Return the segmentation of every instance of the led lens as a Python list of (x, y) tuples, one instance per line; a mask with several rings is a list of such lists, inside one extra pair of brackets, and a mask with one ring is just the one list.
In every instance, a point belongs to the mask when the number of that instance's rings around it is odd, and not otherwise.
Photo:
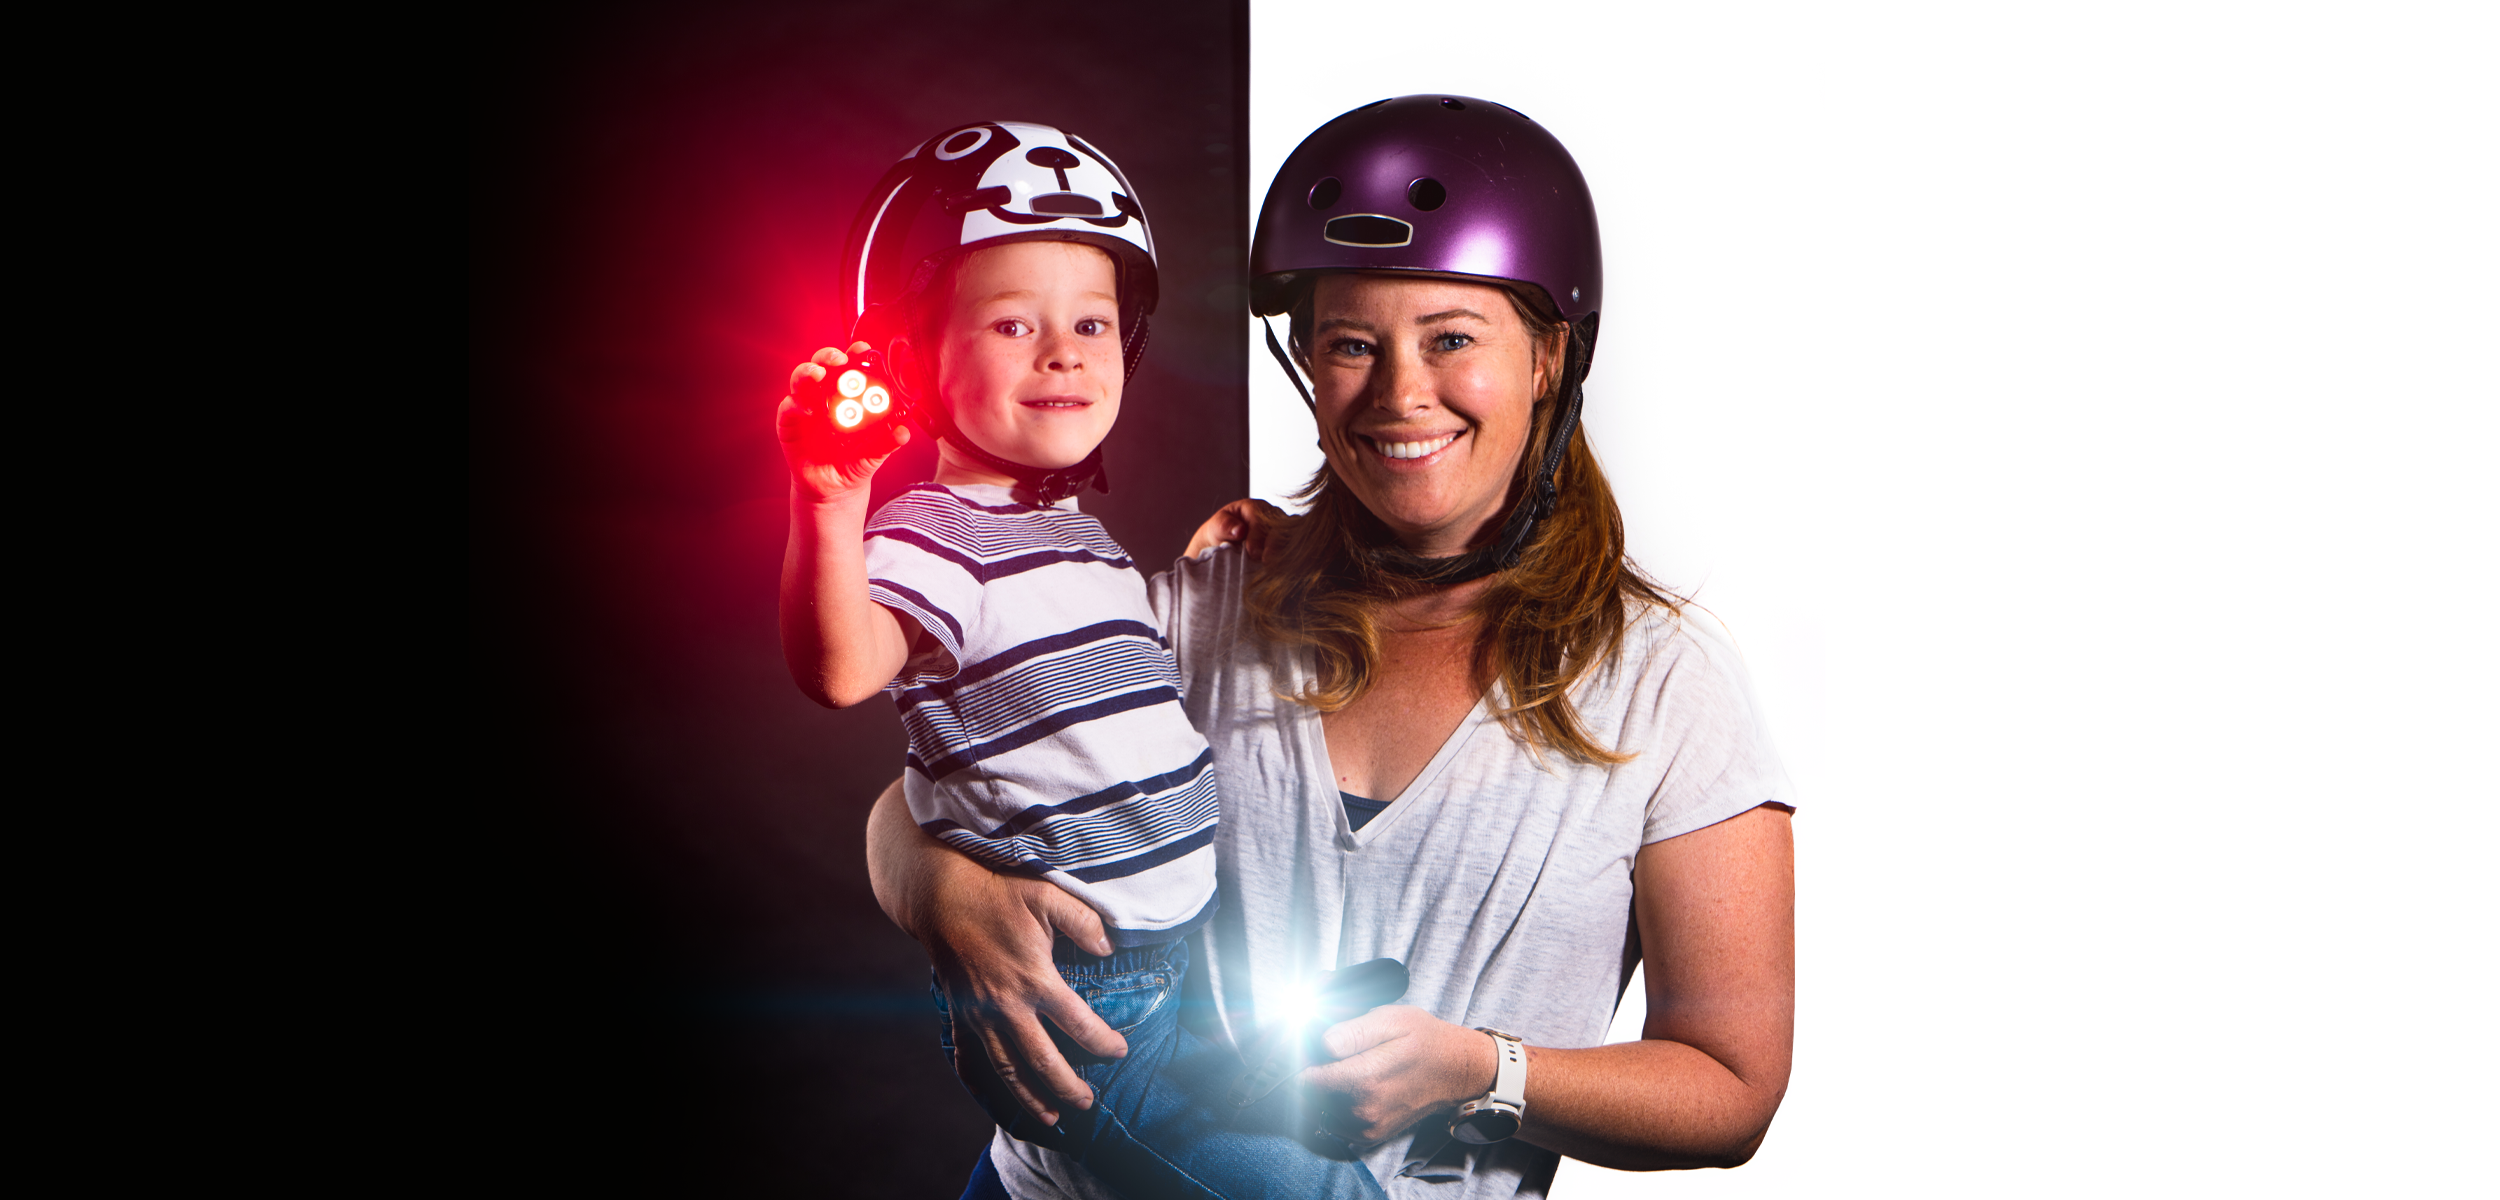
[(858, 400), (844, 399), (836, 406), (833, 414), (837, 424), (844, 430), (856, 428), (865, 420), (867, 413)]
[(844, 371), (837, 379), (837, 390), (842, 397), (849, 398), (859, 397), (868, 385), (866, 375), (861, 370), (853, 369)]
[(864, 392), (861, 400), (869, 414), (883, 414), (889, 409), (890, 397), (886, 388), (872, 384)]

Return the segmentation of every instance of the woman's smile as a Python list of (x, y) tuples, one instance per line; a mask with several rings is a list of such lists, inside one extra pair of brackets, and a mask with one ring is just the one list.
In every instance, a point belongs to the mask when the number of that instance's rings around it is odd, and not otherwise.
[(1380, 457), (1399, 462), (1415, 462), (1429, 458), (1454, 443), (1462, 433), (1454, 432), (1435, 436), (1422, 436), (1374, 434), (1359, 435)]
[(1539, 375), (1537, 346), (1505, 292), (1487, 284), (1382, 275), (1332, 275), (1319, 279), (1313, 299), (1311, 363), (1324, 449), (1336, 474), (1409, 551), (1428, 558), (1463, 554), (1500, 526), (1529, 436)]

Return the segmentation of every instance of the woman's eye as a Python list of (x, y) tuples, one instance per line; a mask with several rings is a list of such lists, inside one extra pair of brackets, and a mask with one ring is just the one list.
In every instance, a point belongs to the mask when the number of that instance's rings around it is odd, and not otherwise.
[(1441, 352), (1449, 352), (1463, 349), (1474, 341), (1471, 335), (1460, 333), (1444, 333), (1435, 336), (1431, 343), (1433, 350)]
[(1365, 357), (1371, 354), (1373, 347), (1368, 343), (1353, 339), (1341, 339), (1331, 343), (1329, 349), (1332, 354), (1348, 357)]
[(1030, 331), (1030, 327), (1023, 321), (1016, 319), (1006, 319), (998, 322), (993, 326), (994, 330), (1003, 336), (1012, 338), (1022, 336)]

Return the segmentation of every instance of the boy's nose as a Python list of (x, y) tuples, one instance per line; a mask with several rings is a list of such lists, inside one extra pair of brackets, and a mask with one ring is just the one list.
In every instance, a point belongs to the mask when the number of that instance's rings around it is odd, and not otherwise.
[(1046, 335), (1040, 348), (1045, 370), (1056, 371), (1076, 371), (1084, 369), (1084, 358), (1070, 336), (1063, 333)]

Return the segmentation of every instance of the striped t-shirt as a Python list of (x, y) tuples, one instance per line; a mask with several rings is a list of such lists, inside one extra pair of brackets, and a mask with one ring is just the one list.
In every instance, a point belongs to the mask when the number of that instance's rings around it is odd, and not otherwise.
[(865, 532), (871, 598), (919, 626), (942, 652), (916, 655), (890, 687), (908, 737), (904, 791), (915, 820), (938, 839), (984, 862), (1042, 875), (1100, 912), (1115, 945), (1129, 946), (1173, 940), (1194, 930), (1214, 909), (1217, 794), (1210, 750), (1183, 712), (1176, 664), (1149, 608), (1144, 577), (1098, 521), (1073, 509), (1022, 504), (1003, 487), (922, 484), (878, 510)]

